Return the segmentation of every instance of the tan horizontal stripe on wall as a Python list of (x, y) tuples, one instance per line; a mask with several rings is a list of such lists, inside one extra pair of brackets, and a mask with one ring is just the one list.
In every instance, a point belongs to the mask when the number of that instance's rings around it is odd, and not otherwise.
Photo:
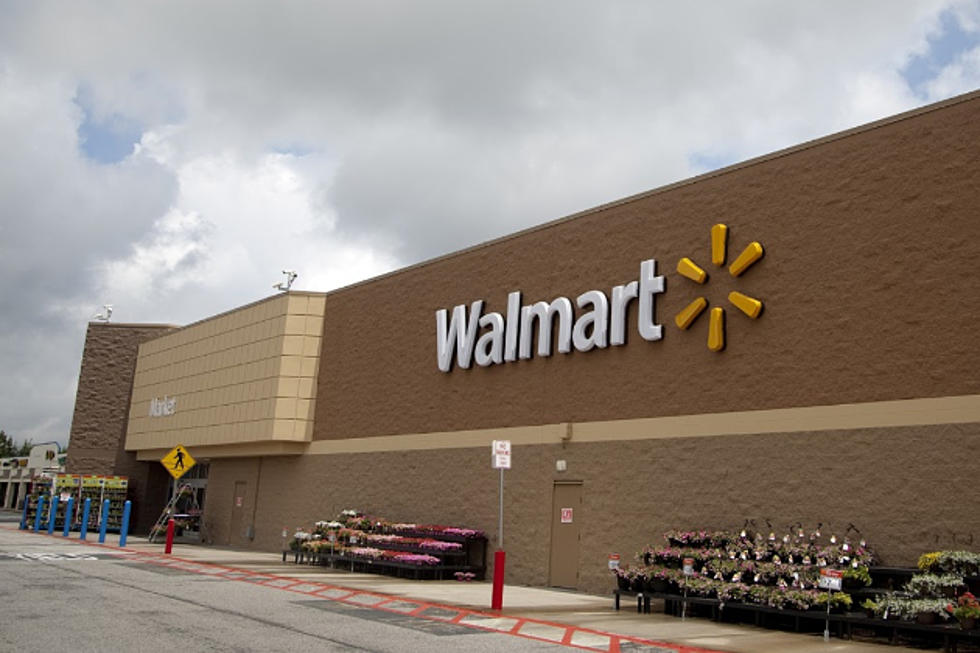
[[(704, 437), (714, 436), (880, 428), (961, 423), (980, 423), (980, 395), (963, 396), (721, 413), (598, 422), (569, 423), (490, 429), (408, 434), (310, 442), (254, 442), (229, 445), (192, 447), (192, 455), (200, 459), (215, 458), (292, 455), (327, 455), (489, 446), (494, 439), (510, 440), (514, 446), (552, 444), (568, 440), (574, 442), (589, 442)], [(169, 449), (147, 449), (138, 451), (139, 460), (159, 460)]]
[(315, 455), (488, 446), (495, 439), (508, 439), (515, 445), (554, 444), (567, 438), (574, 442), (703, 437), (713, 436), (837, 430), (980, 422), (980, 395), (963, 396), (735, 412), (639, 419), (416, 434), (319, 441), (311, 443), (306, 453)]

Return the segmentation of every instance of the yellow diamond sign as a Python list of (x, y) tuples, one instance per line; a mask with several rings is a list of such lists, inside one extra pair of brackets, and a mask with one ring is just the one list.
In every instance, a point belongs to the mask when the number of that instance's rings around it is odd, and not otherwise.
[(180, 478), (197, 463), (191, 456), (187, 449), (181, 445), (177, 445), (165, 456), (160, 461), (175, 480)]

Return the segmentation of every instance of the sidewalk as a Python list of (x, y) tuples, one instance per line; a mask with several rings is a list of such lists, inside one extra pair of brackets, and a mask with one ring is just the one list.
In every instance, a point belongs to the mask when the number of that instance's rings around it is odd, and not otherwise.
[[(825, 643), (821, 635), (789, 633), (733, 624), (719, 624), (703, 618), (681, 619), (660, 614), (637, 614), (634, 602), (624, 601), (619, 612), (615, 611), (611, 591), (608, 596), (597, 596), (562, 590), (505, 585), (503, 616), (519, 617), (574, 626), (585, 629), (695, 647), (738, 653), (881, 653), (911, 649), (874, 643), (863, 643), (833, 638)], [(352, 589), (437, 604), (462, 607), (496, 616), (490, 609), (491, 587), (490, 582), (419, 581), (294, 564), (288, 556), (284, 564), (280, 554), (238, 550), (208, 546), (174, 544), (173, 556), (189, 561), (237, 568), (256, 573), (284, 576), (305, 581), (327, 583)], [(163, 554), (163, 543), (149, 544), (145, 538), (129, 537), (126, 548), (143, 553)]]
[[(354, 591), (412, 600), (432, 605), (464, 608), (470, 613), (463, 622), (506, 632), (515, 623), (513, 632), (527, 633), (531, 625), (545, 630), (552, 625), (565, 625), (584, 630), (565, 642), (606, 650), (604, 645), (587, 644), (588, 638), (602, 640), (601, 634), (610, 634), (674, 644), (685, 648), (699, 648), (736, 653), (880, 653), (913, 649), (876, 643), (864, 643), (832, 638), (826, 643), (819, 634), (800, 634), (763, 629), (745, 625), (717, 623), (703, 618), (681, 619), (661, 614), (637, 614), (634, 601), (623, 601), (620, 612), (615, 611), (612, 595), (598, 596), (563, 590), (506, 585), (504, 591), (504, 609), (499, 613), (490, 610), (491, 584), (487, 582), (421, 581), (344, 571), (293, 563), (290, 556), (284, 564), (280, 554), (199, 545), (175, 544), (171, 556), (163, 555), (164, 543), (149, 543), (146, 538), (130, 536), (124, 550), (151, 562), (173, 565), (212, 565), (239, 570), (251, 575), (258, 574), (341, 587)], [(110, 536), (104, 545), (97, 545), (97, 533), (89, 535), (87, 542), (79, 542), (77, 534), (62, 541), (80, 546), (102, 546), (118, 550), (118, 535)], [(16, 530), (18, 525), (7, 511), (0, 511), (0, 528)], [(631, 643), (620, 651), (665, 650)], [(282, 580), (269, 578), (271, 586), (283, 586)], [(535, 623), (522, 625), (528, 619)], [(605, 638), (608, 643), (617, 638)]]

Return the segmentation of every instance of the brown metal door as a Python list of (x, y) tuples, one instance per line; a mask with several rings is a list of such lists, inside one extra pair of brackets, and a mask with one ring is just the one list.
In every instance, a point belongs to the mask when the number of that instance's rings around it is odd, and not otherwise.
[(243, 525), (245, 522), (244, 517), (247, 483), (243, 481), (235, 482), (233, 500), (230, 523), (229, 538), (228, 544), (233, 545), (242, 543), (244, 538)]
[(575, 589), (578, 584), (582, 482), (555, 482), (553, 494), (552, 527), (549, 583), (551, 586)]

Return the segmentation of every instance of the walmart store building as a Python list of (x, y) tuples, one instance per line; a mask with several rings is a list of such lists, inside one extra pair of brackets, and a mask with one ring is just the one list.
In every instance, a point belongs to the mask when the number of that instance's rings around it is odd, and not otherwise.
[[(973, 93), (626, 199), (329, 293), (288, 292), (181, 328), (158, 325), (91, 324), (87, 334), (68, 461), (68, 472), (128, 474), (142, 527), (149, 528), (165, 502), (167, 475), (157, 460), (180, 443), (200, 462), (206, 527), (214, 543), (277, 551), (283, 531), (354, 508), (396, 520), (465, 525), (497, 534), (497, 476), (490, 464), (490, 441), (504, 439), (513, 443), (513, 469), (506, 473), (505, 529), (509, 582), (606, 591), (608, 554), (629, 556), (670, 528), (740, 528), (748, 518), (780, 528), (800, 522), (841, 533), (855, 525), (888, 565), (908, 565), (924, 550), (980, 547), (980, 514), (973, 501), (980, 473), (980, 271), (980, 93)], [(571, 524), (558, 519), (562, 508), (573, 508)]]

